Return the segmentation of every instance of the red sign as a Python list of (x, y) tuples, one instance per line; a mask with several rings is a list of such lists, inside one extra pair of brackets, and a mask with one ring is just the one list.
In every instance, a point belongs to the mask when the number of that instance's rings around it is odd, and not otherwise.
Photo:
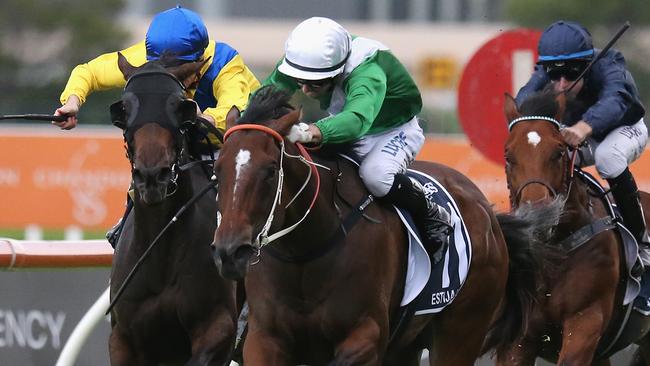
[(480, 151), (486, 157), (499, 164), (503, 164), (503, 148), (507, 135), (507, 126), (503, 110), (504, 92), (515, 96), (517, 92), (529, 79), (537, 59), (537, 44), (542, 32), (528, 29), (520, 29), (504, 32), (487, 42), (472, 57), (463, 70), (458, 90), (458, 112), (461, 125), (472, 146)]

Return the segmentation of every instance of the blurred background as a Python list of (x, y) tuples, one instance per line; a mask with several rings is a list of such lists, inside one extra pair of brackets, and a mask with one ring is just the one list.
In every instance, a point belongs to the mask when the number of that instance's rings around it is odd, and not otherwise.
[[(472, 56), (483, 44), (506, 31), (518, 28), (542, 29), (557, 19), (577, 20), (593, 32), (595, 47), (602, 47), (623, 21), (630, 20), (633, 26), (615, 46), (624, 52), (646, 106), (650, 98), (650, 7), (642, 0), (607, 1), (603, 0), (341, 0), (315, 1), (291, 0), (189, 0), (183, 1), (145, 0), (4, 0), (0, 21), (0, 114), (51, 113), (60, 105), (59, 96), (73, 67), (103, 53), (123, 49), (143, 39), (152, 16), (158, 12), (179, 4), (199, 12), (205, 21), (211, 38), (229, 44), (237, 49), (259, 80), (263, 80), (282, 56), (285, 39), (298, 22), (312, 16), (325, 16), (339, 20), (351, 33), (378, 40), (387, 45), (407, 67), (420, 87), (425, 103), (420, 116), (425, 133), (462, 139), (464, 132), (458, 119), (457, 90), (463, 69)], [(124, 191), (129, 182), (128, 167), (121, 151), (120, 132), (109, 124), (108, 105), (119, 98), (120, 89), (94, 93), (82, 107), (77, 130), (62, 132), (46, 124), (31, 125), (20, 123), (0, 125), (0, 146), (14, 144), (26, 150), (23, 157), (0, 152), (0, 212), (9, 212), (23, 206), (29, 209), (20, 220), (0, 215), (0, 235), (21, 238), (32, 236), (36, 238), (101, 238), (105, 230), (121, 216)], [(22, 187), (26, 181), (40, 189), (59, 185), (62, 190), (43, 191), (37, 202), (50, 201), (60, 212), (74, 210), (73, 215), (61, 215), (58, 220), (28, 219), (35, 209), (23, 200), (32, 192), (2, 191), (3, 187)], [(77, 138), (74, 146), (81, 146), (84, 158), (79, 153), (54, 143), (55, 148), (44, 153), (28, 147), (34, 136), (47, 133), (59, 138)], [(475, 177), (491, 199), (490, 191), (506, 189), (500, 177), (481, 180)], [(298, 98), (295, 103), (303, 106), (308, 118), (316, 118), (322, 114), (315, 102)], [(49, 163), (66, 159), (68, 155), (78, 157), (63, 170), (55, 171), (38, 157), (49, 155)], [(104, 151), (99, 140), (89, 138), (88, 132), (118, 139), (110, 144), (113, 152)], [(105, 188), (90, 198), (79, 197), (79, 191), (98, 182)], [(35, 173), (7, 167), (12, 164), (41, 163)], [(99, 167), (91, 174), (82, 168), (93, 159)], [(440, 147), (436, 157), (452, 153)], [(63, 196), (76, 203), (57, 202)], [(475, 165), (483, 162), (478, 157), (471, 161)], [(499, 91), (517, 93), (514, 85), (511, 90)], [(17, 133), (23, 138), (8, 139)], [(120, 161), (103, 161), (109, 157)], [(505, 205), (494, 198), (500, 208)], [(461, 171), (466, 165), (454, 166)], [(56, 151), (63, 156), (50, 155)]]

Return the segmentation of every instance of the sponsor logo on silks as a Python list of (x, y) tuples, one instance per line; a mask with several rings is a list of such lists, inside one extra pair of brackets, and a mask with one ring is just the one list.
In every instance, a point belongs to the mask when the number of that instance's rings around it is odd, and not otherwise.
[(435, 305), (446, 304), (454, 298), (455, 292), (454, 290), (446, 290), (448, 291), (437, 292), (432, 294), (431, 297), (431, 305)]
[(385, 153), (389, 154), (395, 157), (397, 153), (401, 148), (403, 150), (405, 146), (408, 146), (408, 143), (406, 141), (406, 136), (404, 132), (400, 131), (398, 135), (394, 136), (382, 149), (381, 151)]
[(432, 200), (433, 199), (433, 195), (439, 192), (439, 190), (432, 182), (428, 182), (423, 185), (423, 188), (426, 199)]

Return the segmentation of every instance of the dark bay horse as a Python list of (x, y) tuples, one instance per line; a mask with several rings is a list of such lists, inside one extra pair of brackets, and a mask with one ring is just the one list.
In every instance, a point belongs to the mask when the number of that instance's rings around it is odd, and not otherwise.
[[(598, 193), (589, 187), (582, 175), (574, 170), (573, 155), (560, 134), (560, 123), (567, 109), (566, 95), (544, 91), (526, 100), (518, 111), (512, 96), (506, 95), (505, 112), (511, 130), (505, 145), (506, 172), (512, 208), (521, 213), (533, 205), (555, 206), (561, 211), (560, 218), (549, 237), (549, 245), (561, 254), (539, 273), (541, 281), (534, 300), (527, 305), (532, 309), (525, 325), (525, 331), (518, 334), (505, 334), (502, 327), (509, 321), (507, 317), (494, 329), (500, 329), (496, 338), (497, 361), (499, 365), (534, 365), (538, 356), (561, 365), (609, 365), (608, 356), (642, 337), (649, 327), (648, 320), (628, 306), (623, 306), (625, 283), (629, 269), (625, 262), (621, 236), (613, 229), (615, 225), (607, 224), (609, 212)], [(594, 228), (593, 234), (580, 239), (574, 234), (586, 227)], [(630, 314), (629, 325), (614, 344), (623, 320)], [(641, 194), (644, 207), (648, 209), (648, 194)]]
[[(220, 365), (229, 364), (235, 339), (237, 314), (234, 282), (221, 278), (212, 259), (210, 245), (216, 225), (215, 191), (211, 189), (193, 205), (189, 207), (146, 257), (111, 312), (111, 334), (109, 340), (111, 365), (146, 365), (159, 364)], [(114, 255), (111, 278), (111, 300), (149, 245), (181, 207), (210, 182), (211, 166), (201, 162), (191, 165), (198, 158), (189, 154), (190, 146), (186, 137), (196, 120), (197, 108), (194, 102), (184, 98), (184, 86), (180, 81), (194, 74), (203, 64), (199, 62), (187, 64), (177, 69), (174, 76), (158, 62), (150, 62), (139, 68), (132, 67), (120, 54), (119, 64), (127, 82), (121, 101), (111, 107), (113, 122), (123, 129), (127, 152), (131, 164), (134, 189), (134, 208), (127, 220)]]
[[(247, 340), (244, 345), (244, 361), (246, 365), (293, 365), (298, 364), (329, 365), (418, 365), (421, 349), (429, 348), (431, 365), (473, 365), (480, 353), (487, 329), (500, 310), (508, 278), (509, 253), (500, 224), (490, 205), (478, 188), (459, 172), (438, 164), (418, 162), (413, 166), (440, 180), (456, 200), (468, 229), (473, 249), (469, 274), (456, 300), (439, 314), (413, 317), (396, 339), (389, 340), (390, 330), (398, 321), (398, 310), (403, 292), (407, 257), (406, 233), (393, 209), (379, 202), (363, 201), (368, 195), (352, 163), (322, 154), (314, 163), (301, 145), (291, 143), (285, 138), (300, 115), (290, 107), (288, 95), (271, 87), (258, 90), (238, 124), (229, 129), (215, 169), (218, 185), (218, 209), (222, 216), (215, 237), (215, 259), (222, 275), (231, 278), (244, 278), (250, 309)], [(518, 224), (522, 230), (533, 224), (512, 221), (508, 237), (519, 240), (517, 248), (523, 248), (530, 237), (521, 230), (513, 235)], [(344, 224), (356, 213), (361, 216), (355, 225)]]

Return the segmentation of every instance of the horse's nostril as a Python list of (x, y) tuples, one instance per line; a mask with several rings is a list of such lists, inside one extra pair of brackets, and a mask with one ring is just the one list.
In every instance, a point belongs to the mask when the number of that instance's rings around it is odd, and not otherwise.
[(243, 261), (248, 261), (253, 254), (255, 253), (254, 248), (250, 245), (243, 245), (238, 248), (237, 249), (234, 254), (233, 257), (236, 262)]
[(161, 168), (156, 177), (157, 181), (160, 183), (166, 183), (171, 180), (172, 176), (172, 172), (171, 168), (167, 167), (162, 167), (164, 168)]

